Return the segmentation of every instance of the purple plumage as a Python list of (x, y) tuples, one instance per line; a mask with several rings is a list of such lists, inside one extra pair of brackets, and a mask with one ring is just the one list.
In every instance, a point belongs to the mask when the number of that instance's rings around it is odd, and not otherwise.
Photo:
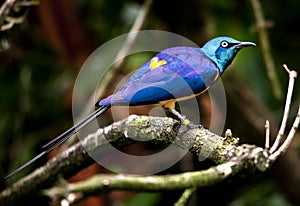
[(194, 96), (204, 91), (214, 83), (219, 76), (219, 71), (215, 63), (208, 58), (200, 48), (186, 47), (175, 47), (166, 49), (159, 53), (134, 73), (118, 92), (98, 102), (98, 106), (109, 105), (137, 105), (158, 103), (164, 101), (172, 99), (186, 99), (186, 97)]

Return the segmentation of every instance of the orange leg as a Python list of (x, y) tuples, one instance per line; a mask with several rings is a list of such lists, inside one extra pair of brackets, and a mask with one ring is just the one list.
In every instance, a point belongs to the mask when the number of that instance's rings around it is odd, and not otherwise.
[(160, 102), (160, 103), (163, 107), (167, 109), (173, 114), (177, 117), (178, 117), (181, 122), (186, 126), (190, 125), (191, 123), (185, 116), (181, 114), (177, 111), (175, 110), (175, 106), (176, 100), (167, 100), (169, 101)]

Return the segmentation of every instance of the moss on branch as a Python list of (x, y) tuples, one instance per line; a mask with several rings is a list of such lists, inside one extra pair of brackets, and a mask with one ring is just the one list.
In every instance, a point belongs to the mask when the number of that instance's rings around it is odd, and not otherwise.
[[(141, 190), (143, 186), (147, 190), (158, 190), (163, 188), (168, 189), (182, 189), (191, 187), (211, 184), (224, 178), (238, 171), (246, 165), (255, 165), (254, 160), (255, 155), (263, 153), (261, 148), (254, 153), (256, 146), (246, 145), (238, 146), (238, 139), (230, 136), (226, 137), (219, 136), (203, 128), (191, 129), (186, 127), (182, 127), (178, 121), (167, 117), (161, 117), (139, 116), (133, 115), (128, 118), (101, 129), (94, 133), (89, 135), (82, 141), (76, 144), (51, 160), (44, 166), (36, 170), (27, 176), (16, 182), (0, 193), (0, 203), (10, 203), (24, 195), (37, 192), (53, 185), (61, 175), (67, 178), (73, 175), (93, 162), (86, 151), (100, 153), (105, 156), (109, 151), (109, 147), (121, 148), (129, 144), (139, 141), (149, 141), (164, 146), (174, 144), (191, 152), (208, 158), (217, 164), (222, 164), (208, 170), (191, 173), (186, 173), (170, 179), (167, 177), (154, 176), (147, 179), (155, 182), (155, 184), (150, 182), (145, 184), (147, 177), (134, 177), (128, 176), (124, 179), (117, 175), (100, 175), (89, 181), (97, 181), (102, 187), (110, 190), (131, 188)], [(80, 184), (73, 188), (76, 191), (82, 190), (84, 186)], [(230, 167), (224, 167), (224, 164), (230, 164)], [(102, 183), (108, 182), (110, 187)], [(248, 161), (241, 161), (246, 159)], [(233, 162), (228, 160), (234, 160)]]

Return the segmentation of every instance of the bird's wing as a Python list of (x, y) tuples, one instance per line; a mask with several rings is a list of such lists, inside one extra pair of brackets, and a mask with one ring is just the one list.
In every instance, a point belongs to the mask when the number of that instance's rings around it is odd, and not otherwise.
[(108, 104), (126, 104), (133, 105), (150, 104), (171, 99), (178, 99), (200, 93), (212, 84), (213, 84), (219, 74), (218, 70), (212, 61), (196, 48), (191, 48), (189, 51), (187, 47), (177, 47), (165, 50), (155, 56), (132, 75), (122, 88), (116, 93), (105, 99), (100, 101), (99, 105)]

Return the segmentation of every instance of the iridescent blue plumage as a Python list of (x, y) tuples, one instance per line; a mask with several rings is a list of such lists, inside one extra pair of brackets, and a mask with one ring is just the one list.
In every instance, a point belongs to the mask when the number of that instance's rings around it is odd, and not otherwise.
[[(250, 42), (240, 42), (228, 37), (218, 37), (205, 44), (202, 48), (186, 47), (176, 47), (166, 49), (159, 53), (155, 56), (132, 75), (125, 85), (116, 93), (100, 101), (95, 105), (100, 106), (123, 105), (137, 105), (159, 103), (173, 99), (177, 101), (189, 98), (199, 94), (209, 88), (223, 73), (232, 61), (239, 49), (246, 46), (253, 46), (254, 44)], [(154, 66), (150, 65), (154, 60), (155, 62)], [(163, 64), (158, 63), (163, 61)]]
[(181, 98), (195, 94), (197, 94), (206, 89), (206, 87), (212, 84), (218, 75), (219, 71), (216, 66), (199, 48), (179, 47), (164, 50), (152, 58), (156, 58), (160, 61), (164, 60), (166, 63), (155, 68), (150, 68), (151, 60), (149, 61), (137, 71), (119, 91), (113, 95), (99, 102), (99, 106), (104, 105), (120, 105), (124, 104), (133, 105), (158, 103), (162, 101)]
[(93, 113), (80, 122), (51, 141), (42, 147), (43, 151), (32, 159), (5, 177), (8, 178), (19, 172), (51, 151), (63, 143), (74, 134), (105, 112), (112, 106), (117, 105), (133, 105), (154, 104), (159, 103), (168, 109), (183, 121), (184, 118), (174, 109), (175, 102), (191, 98), (203, 92), (216, 82), (230, 64), (239, 50), (244, 47), (249, 46), (253, 46), (256, 44), (249, 42), (240, 42), (229, 37), (218, 37), (207, 42), (202, 48), (184, 47), (177, 47), (166, 49), (159, 53), (134, 73), (119, 91), (95, 104), (100, 107)]

